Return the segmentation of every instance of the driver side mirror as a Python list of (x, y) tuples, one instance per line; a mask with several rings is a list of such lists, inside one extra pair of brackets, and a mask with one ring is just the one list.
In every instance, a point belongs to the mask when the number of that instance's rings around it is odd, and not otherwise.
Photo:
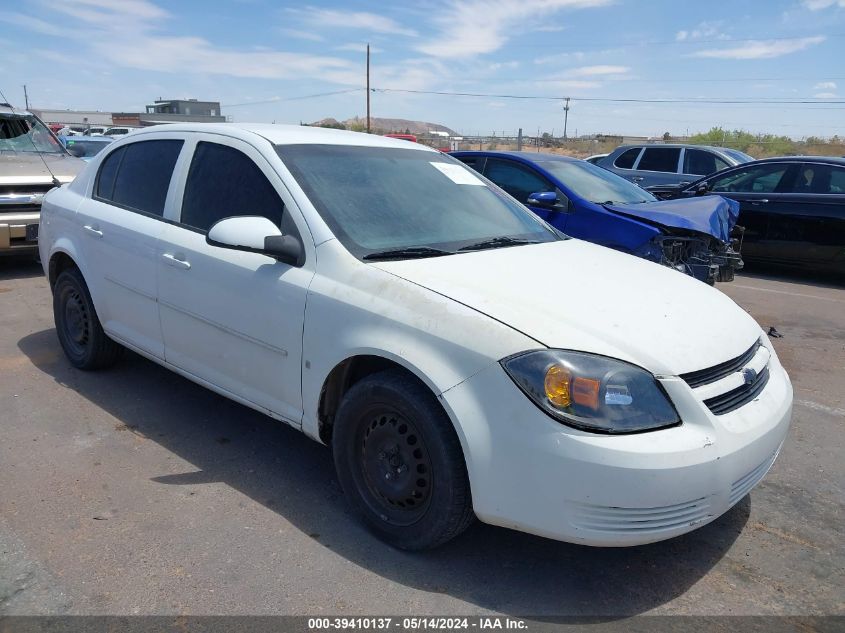
[(561, 201), (556, 191), (549, 192), (537, 192), (530, 194), (527, 200), (527, 205), (555, 211), (566, 211), (570, 209), (569, 200)]
[(704, 195), (710, 191), (710, 184), (706, 181), (705, 181), (696, 186), (695, 191), (696, 196)]
[(84, 146), (75, 143), (66, 147), (67, 151), (72, 155), (79, 158), (83, 157), (87, 154)]
[(292, 235), (283, 235), (277, 226), (267, 218), (260, 216), (242, 216), (226, 218), (218, 221), (210, 228), (205, 241), (210, 245), (218, 247), (257, 253), (269, 256), (289, 265), (299, 267), (303, 265), (304, 250), (301, 241)]

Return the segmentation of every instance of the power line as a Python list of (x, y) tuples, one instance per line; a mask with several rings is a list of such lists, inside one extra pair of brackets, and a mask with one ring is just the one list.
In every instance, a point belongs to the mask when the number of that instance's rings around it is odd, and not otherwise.
[(254, 101), (235, 104), (221, 105), (221, 107), (231, 108), (236, 107), (282, 102), (302, 100), (351, 93), (366, 90), (362, 87), (354, 88), (314, 94), (282, 98), (278, 97), (260, 101)]
[(686, 103), (691, 104), (725, 105), (736, 104), (845, 104), (845, 100), (793, 99), (746, 99), (742, 98), (726, 99), (714, 99), (708, 98), (694, 99), (672, 98), (649, 99), (627, 98), (581, 97), (484, 93), (417, 90), (389, 88), (375, 88), (371, 90), (386, 93), (399, 93), (433, 95), (530, 100), (561, 101), (568, 99), (584, 102), (629, 103), (672, 104)]
[[(729, 45), (733, 43), (789, 41), (803, 40), (821, 37), (825, 39), (845, 37), (845, 33), (819, 33), (809, 35), (778, 37), (756, 37), (721, 39), (696, 39), (650, 40), (637, 43), (620, 45), (608, 44), (604, 45), (580, 46), (564, 49), (555, 49), (555, 53), (545, 56), (550, 58), (555, 56), (558, 51), (562, 53), (595, 50), (624, 50), (640, 48), (650, 46), (682, 45), (717, 44)], [(508, 46), (512, 48), (548, 48), (548, 43), (538, 42), (534, 44), (519, 44), (509, 43)]]

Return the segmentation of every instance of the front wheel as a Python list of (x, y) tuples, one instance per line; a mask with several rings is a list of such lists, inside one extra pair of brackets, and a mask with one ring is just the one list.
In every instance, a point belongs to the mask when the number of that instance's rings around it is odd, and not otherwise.
[(103, 330), (95, 310), (93, 302), (81, 272), (75, 268), (63, 271), (57, 278), (53, 291), (53, 307), (55, 324), (59, 341), (69, 361), (74, 367), (85, 370), (104, 368), (114, 364), (124, 349), (107, 336)]
[(332, 441), (335, 465), (341, 485), (353, 507), (378, 537), (401, 549), (418, 550), (433, 548), (455, 537), (467, 528), (474, 518), (467, 472), (459, 440), (450, 421), (431, 392), (415, 378), (399, 370), (388, 370), (366, 377), (354, 385), (345, 396), (338, 411)]

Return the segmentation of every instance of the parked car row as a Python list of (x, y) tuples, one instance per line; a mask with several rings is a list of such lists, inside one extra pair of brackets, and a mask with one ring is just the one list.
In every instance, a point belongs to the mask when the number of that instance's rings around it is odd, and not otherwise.
[(735, 271), (742, 268), (743, 262), (730, 235), (738, 214), (738, 204), (715, 196), (694, 200), (662, 202), (643, 189), (610, 172), (587, 162), (559, 155), (513, 152), (472, 152), (452, 152), (452, 155), (488, 178), (556, 228), (568, 235), (606, 246), (669, 266), (708, 283), (733, 280)]
[[(650, 238), (694, 234), (714, 239), (715, 226), (731, 219), (732, 202), (710, 197), (657, 204), (648, 193), (585, 162), (560, 160), (531, 164), (521, 155), (459, 154), (459, 159), (407, 141), (342, 131), (283, 125), (177, 124), (135, 132), (103, 148), (71, 184), (50, 190), (44, 201), (39, 249), (51, 290), (58, 341), (71, 365), (84, 370), (108, 367), (127, 347), (195, 382), (290, 425), (332, 448), (337, 477), (353, 508), (379, 537), (402, 549), (429, 549), (459, 535), (474, 519), (575, 543), (620, 546), (652, 542), (683, 534), (715, 520), (751, 491), (774, 463), (790, 424), (793, 387), (766, 335), (750, 316), (723, 294), (686, 274), (565, 235), (540, 215), (574, 228), (591, 217), (612, 233), (627, 223)], [(679, 208), (689, 209), (688, 225), (667, 219)], [(505, 169), (520, 171), (522, 180), (499, 178)]]
[(51, 131), (32, 113), (16, 109), (5, 103), (0, 105), (0, 255), (19, 253), (34, 252), (36, 248), (41, 204), (45, 193), (56, 186), (70, 182), (84, 166), (84, 162), (71, 155)]
[(670, 144), (648, 144), (644, 145), (622, 145), (608, 155), (597, 161), (598, 165), (622, 177), (643, 187), (671, 184), (688, 184), (702, 176), (708, 175), (726, 168), (752, 161), (752, 157), (740, 151), (726, 148), (692, 145)]
[(649, 189), (662, 199), (688, 199), (715, 194), (737, 201), (740, 206), (739, 223), (744, 229), (742, 253), (748, 261), (796, 267), (845, 275), (845, 158), (827, 157), (786, 157), (761, 160), (724, 170), (683, 186), (662, 186)]

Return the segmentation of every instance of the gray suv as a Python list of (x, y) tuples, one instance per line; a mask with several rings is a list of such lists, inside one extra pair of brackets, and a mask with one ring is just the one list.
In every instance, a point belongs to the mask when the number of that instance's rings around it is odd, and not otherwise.
[(34, 114), (12, 108), (9, 104), (0, 103), (0, 255), (23, 252), (36, 253), (41, 202), (46, 192), (58, 185), (70, 182), (86, 163), (70, 154), (52, 132)]
[(643, 187), (658, 185), (688, 184), (702, 177), (755, 159), (737, 150), (708, 146), (673, 144), (646, 144), (644, 145), (622, 145), (596, 164)]

